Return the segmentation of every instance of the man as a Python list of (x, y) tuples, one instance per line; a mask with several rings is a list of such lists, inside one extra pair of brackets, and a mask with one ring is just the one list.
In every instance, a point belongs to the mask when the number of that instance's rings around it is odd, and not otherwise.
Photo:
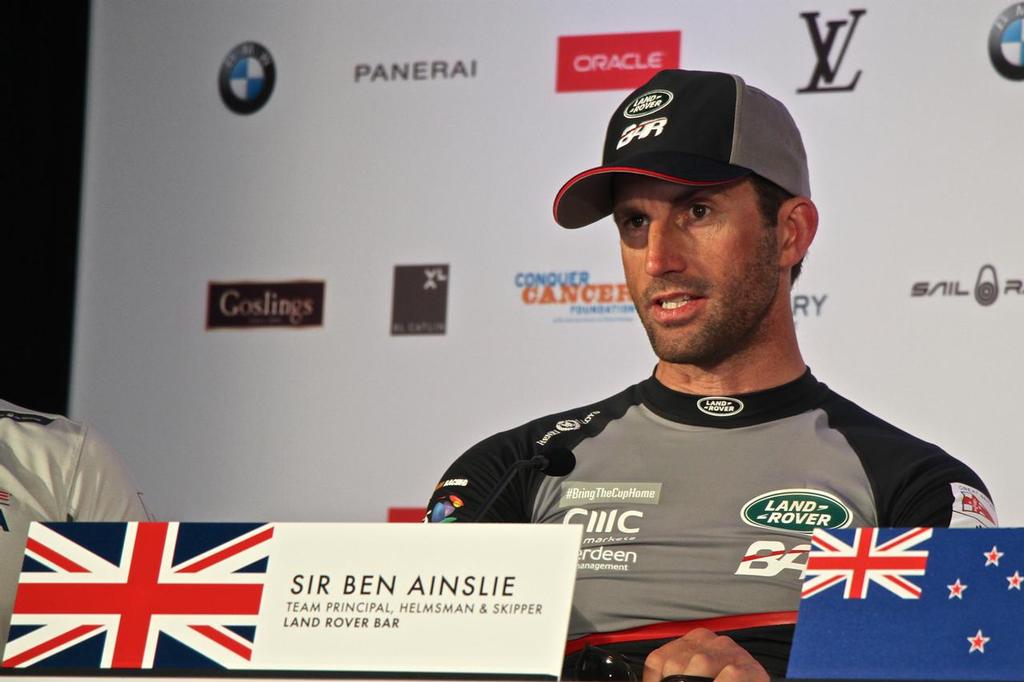
[(108, 445), (87, 427), (64, 417), (29, 411), (0, 399), (0, 652), (6, 642), (29, 525), (33, 521), (144, 521), (148, 516), (136, 489), (116, 454)]
[(643, 666), (643, 682), (674, 674), (716, 676), (720, 679), (767, 679), (767, 674), (784, 675), (810, 533), (815, 527), (993, 525), (996, 518), (982, 481), (968, 468), (931, 444), (917, 440), (847, 401), (813, 377), (800, 355), (790, 305), (790, 289), (816, 232), (819, 214), (810, 197), (806, 157), (797, 127), (782, 104), (732, 74), (674, 70), (662, 72), (626, 98), (609, 122), (602, 166), (579, 173), (560, 190), (553, 206), (556, 222), (577, 229), (612, 214), (618, 232), (627, 285), (659, 361), (652, 377), (598, 403), (542, 418), (482, 441), (448, 469), (427, 510), (431, 521), (472, 520), (504, 471), (518, 459), (570, 449), (578, 462), (569, 475), (555, 478), (533, 470), (514, 478), (481, 521), (584, 524), (565, 672), (570, 677), (585, 645), (598, 645)]

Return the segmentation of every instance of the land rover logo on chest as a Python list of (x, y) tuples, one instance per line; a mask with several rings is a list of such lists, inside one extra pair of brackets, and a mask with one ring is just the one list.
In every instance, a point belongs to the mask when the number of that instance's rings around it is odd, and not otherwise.
[(783, 489), (765, 493), (747, 502), (741, 510), (741, 519), (749, 525), (762, 528), (810, 533), (816, 528), (834, 529), (848, 527), (852, 520), (852, 514), (848, 507), (835, 496), (822, 491), (807, 489)]

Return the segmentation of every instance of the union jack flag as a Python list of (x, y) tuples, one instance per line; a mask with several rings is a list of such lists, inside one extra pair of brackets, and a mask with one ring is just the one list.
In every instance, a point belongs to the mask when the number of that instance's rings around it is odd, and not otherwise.
[(816, 532), (812, 539), (813, 546), (821, 551), (809, 555), (801, 598), (807, 598), (840, 583), (844, 583), (844, 599), (864, 599), (867, 595), (869, 585), (872, 581), (904, 599), (918, 599), (921, 595), (920, 588), (904, 576), (921, 576), (925, 574), (928, 556), (927, 550), (915, 550), (909, 549), (933, 537), (931, 528), (910, 529), (878, 545), (878, 528), (862, 528), (854, 530), (853, 544), (848, 544), (835, 535), (826, 531)]
[(4, 651), (3, 667), (200, 669), (205, 668), (245, 668), (251, 657), (274, 529), (270, 524), (149, 523), (33, 523), (30, 527), (8, 642)]

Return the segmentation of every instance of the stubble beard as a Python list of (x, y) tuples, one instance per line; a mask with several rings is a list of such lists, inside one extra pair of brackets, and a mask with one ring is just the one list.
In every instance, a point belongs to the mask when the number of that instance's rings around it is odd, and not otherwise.
[[(655, 354), (662, 361), (708, 368), (716, 366), (726, 359), (743, 353), (755, 343), (777, 296), (779, 288), (779, 270), (776, 260), (777, 235), (774, 227), (767, 227), (754, 258), (741, 266), (744, 276), (733, 278), (719, 285), (713, 285), (705, 281), (686, 278), (661, 280), (681, 285), (702, 295), (712, 295), (714, 303), (708, 307), (698, 327), (688, 334), (669, 328), (663, 328), (652, 321), (645, 306), (637, 305), (641, 320)], [(644, 300), (648, 301), (666, 286), (654, 281), (644, 294)]]

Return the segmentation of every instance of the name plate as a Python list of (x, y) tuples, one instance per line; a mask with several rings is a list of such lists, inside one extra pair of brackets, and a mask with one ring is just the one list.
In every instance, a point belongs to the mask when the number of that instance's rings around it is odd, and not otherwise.
[(558, 679), (570, 613), (581, 528), (567, 525), (496, 524), (480, 525), (277, 523), (260, 524), (172, 523), (32, 523), (2, 666), (45, 670), (146, 669), (156, 672), (225, 670), (334, 673), (348, 677), (408, 677)]

